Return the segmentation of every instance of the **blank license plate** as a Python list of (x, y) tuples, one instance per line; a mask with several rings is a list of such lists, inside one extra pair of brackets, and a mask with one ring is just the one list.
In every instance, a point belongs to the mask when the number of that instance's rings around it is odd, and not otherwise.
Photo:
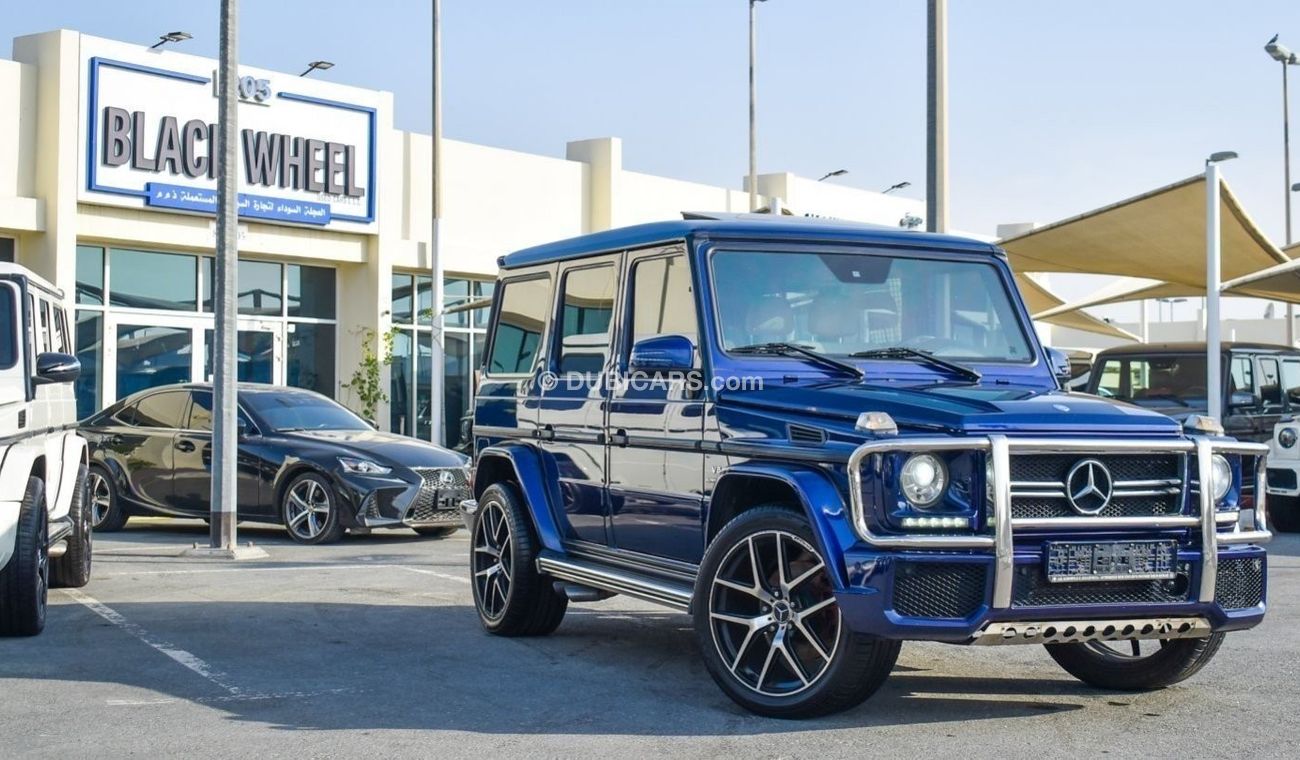
[(1175, 541), (1130, 541), (1126, 542), (1077, 543), (1049, 542), (1046, 547), (1046, 569), (1049, 582), (1058, 583), (1127, 580), (1174, 579), (1177, 553)]

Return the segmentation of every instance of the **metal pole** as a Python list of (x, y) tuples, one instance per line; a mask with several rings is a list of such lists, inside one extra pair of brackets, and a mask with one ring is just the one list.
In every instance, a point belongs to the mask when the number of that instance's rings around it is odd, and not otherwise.
[[(442, 431), (444, 423), (443, 372), (445, 357), (443, 338), (443, 272), (441, 252), (442, 214), (442, 116), (440, 0), (433, 0), (432, 55), (432, 170), (431, 209), (432, 223), (430, 247), (431, 270), (432, 346), (430, 389), (431, 398), (430, 413), (430, 441), (441, 445), (444, 439)], [(418, 344), (414, 352), (418, 358)]]
[(1220, 203), (1219, 196), (1220, 178), (1218, 164), (1211, 162), (1206, 167), (1207, 202), (1206, 211), (1206, 281), (1205, 325), (1207, 370), (1208, 415), (1216, 421), (1222, 421), (1222, 405), (1220, 355), (1220, 291), (1221, 281), (1220, 258)]
[(931, 232), (946, 232), (948, 227), (947, 151), (948, 147), (947, 129), (946, 0), (928, 0), (927, 61), (927, 230)]
[[(1293, 243), (1291, 197), (1292, 191), (1289, 140), (1288, 70), (1289, 62), (1281, 61), (1282, 71), (1284, 158), (1285, 237), (1288, 247)], [(1288, 303), (1286, 309), (1287, 326), (1286, 331), (1287, 345), (1295, 346), (1295, 303)]]
[(761, 0), (749, 0), (749, 66), (748, 70), (749, 94), (749, 174), (748, 179), (749, 201), (749, 210), (754, 213), (758, 208), (757, 184), (756, 107), (756, 3)]
[(238, 440), (236, 371), (237, 305), (237, 210), (238, 174), (237, 151), (237, 0), (220, 0), (219, 101), (217, 154), (218, 202), (214, 296), (215, 323), (214, 338), (214, 409), (210, 535), (213, 549), (233, 550), (236, 545), (236, 473)]

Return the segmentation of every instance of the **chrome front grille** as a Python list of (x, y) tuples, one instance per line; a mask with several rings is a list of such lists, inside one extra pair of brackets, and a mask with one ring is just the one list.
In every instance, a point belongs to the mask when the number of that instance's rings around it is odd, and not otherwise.
[[(418, 468), (414, 470), (421, 477), (422, 481), (419, 491), (407, 515), (407, 520), (413, 522), (425, 522), (437, 519), (450, 519), (459, 520), (458, 505), (461, 500), (471, 498), (465, 469), (454, 468)], [(450, 473), (450, 480), (447, 479), (444, 473)]]
[(1183, 453), (1154, 453), (1114, 454), (1080, 452), (1067, 454), (1021, 454), (1011, 456), (1011, 509), (1013, 518), (1044, 519), (1080, 516), (1071, 504), (1067, 492), (1067, 479), (1072, 468), (1082, 461), (1095, 460), (1106, 468), (1113, 479), (1113, 494), (1107, 505), (1093, 517), (1138, 517), (1179, 515), (1183, 512), (1183, 486), (1187, 463)]
[(1107, 581), (1083, 583), (1050, 583), (1039, 565), (1021, 565), (1017, 567), (1013, 585), (1012, 605), (1016, 607), (1043, 607), (1058, 606), (1185, 603), (1189, 600), (1191, 572), (1190, 563), (1180, 561), (1175, 579), (1163, 580)]

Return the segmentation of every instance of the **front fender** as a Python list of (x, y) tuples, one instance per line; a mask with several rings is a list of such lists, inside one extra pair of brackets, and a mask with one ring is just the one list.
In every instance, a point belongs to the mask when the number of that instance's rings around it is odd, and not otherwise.
[(555, 505), (559, 503), (560, 495), (557, 489), (558, 472), (547, 472), (546, 461), (535, 447), (523, 442), (506, 442), (481, 449), (475, 464), (474, 488), (476, 499), (491, 482), (482, 482), (478, 473), (492, 470), (496, 466), (508, 467), (513, 474), (530, 513), (535, 528), (544, 548), (558, 552), (563, 552), (563, 535), (555, 516)]
[(773, 479), (785, 484), (794, 493), (810, 523), (818, 547), (831, 570), (830, 575), (836, 591), (847, 589), (847, 570), (844, 559), (845, 550), (858, 540), (842, 493), (824, 470), (808, 465), (777, 463), (770, 464), (750, 462), (729, 467), (718, 480), (713, 493), (718, 492), (728, 477), (757, 477)]

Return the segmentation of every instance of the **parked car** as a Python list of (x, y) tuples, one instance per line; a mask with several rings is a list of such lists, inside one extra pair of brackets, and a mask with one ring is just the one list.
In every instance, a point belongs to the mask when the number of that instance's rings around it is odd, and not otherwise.
[[(1207, 413), (1208, 405), (1206, 383), (1206, 344), (1192, 343), (1134, 344), (1102, 350), (1096, 357), (1087, 392), (1149, 408), (1180, 420)], [(1275, 425), (1284, 414), (1300, 411), (1300, 351), (1277, 345), (1225, 341), (1221, 348), (1223, 426), (1227, 434), (1240, 440), (1266, 442), (1271, 438)]]
[(1300, 532), (1300, 445), (1300, 420), (1288, 415), (1275, 425), (1273, 436), (1268, 443), (1270, 449), (1267, 473), (1267, 506), (1268, 516), (1274, 528), (1286, 532)]
[[(238, 389), (238, 519), (283, 524), (294, 541), (309, 544), (332, 542), (348, 530), (407, 526), (426, 536), (447, 536), (459, 527), (458, 501), (468, 495), (468, 457), (413, 438), (380, 432), (335, 401), (312, 391), (267, 385), (241, 384)], [(184, 384), (153, 388), (125, 398), (86, 420), (80, 429), (90, 444), (89, 484), (95, 530), (119, 530), (133, 514), (204, 518), (210, 514), (213, 397), (210, 385)]]
[(75, 431), (75, 399), (72, 386), (81, 371), (74, 350), (62, 293), (39, 277), (17, 265), (0, 262), (0, 636), (35, 635), (44, 629), (49, 586), (78, 587), (86, 585), (91, 575), (92, 538), (86, 494), (86, 443)]
[(704, 664), (720, 688), (740, 705), (767, 716), (804, 717), (846, 709), (863, 701), (886, 680), (905, 639), (974, 644), (1043, 644), (1065, 671), (1101, 689), (1155, 689), (1190, 677), (1213, 656), (1227, 632), (1255, 626), (1264, 616), (1265, 530), (1239, 509), (1242, 489), (1256, 481), (1267, 447), (1228, 440), (1208, 417), (1182, 424), (1152, 411), (1060, 389), (1067, 358), (1039, 345), (1003, 252), (985, 242), (864, 225), (748, 215), (705, 216), (608, 231), (513, 253), (502, 260), (475, 406), (475, 497), (461, 505), (471, 530), (472, 593), (482, 627), (503, 637), (545, 635), (560, 625), (569, 604), (624, 594), (690, 612)]
[(1094, 360), (1097, 352), (1089, 349), (1073, 349), (1061, 348), (1060, 350), (1068, 359), (1070, 370), (1069, 379), (1064, 382), (1064, 387), (1071, 390), (1085, 391), (1088, 385)]

